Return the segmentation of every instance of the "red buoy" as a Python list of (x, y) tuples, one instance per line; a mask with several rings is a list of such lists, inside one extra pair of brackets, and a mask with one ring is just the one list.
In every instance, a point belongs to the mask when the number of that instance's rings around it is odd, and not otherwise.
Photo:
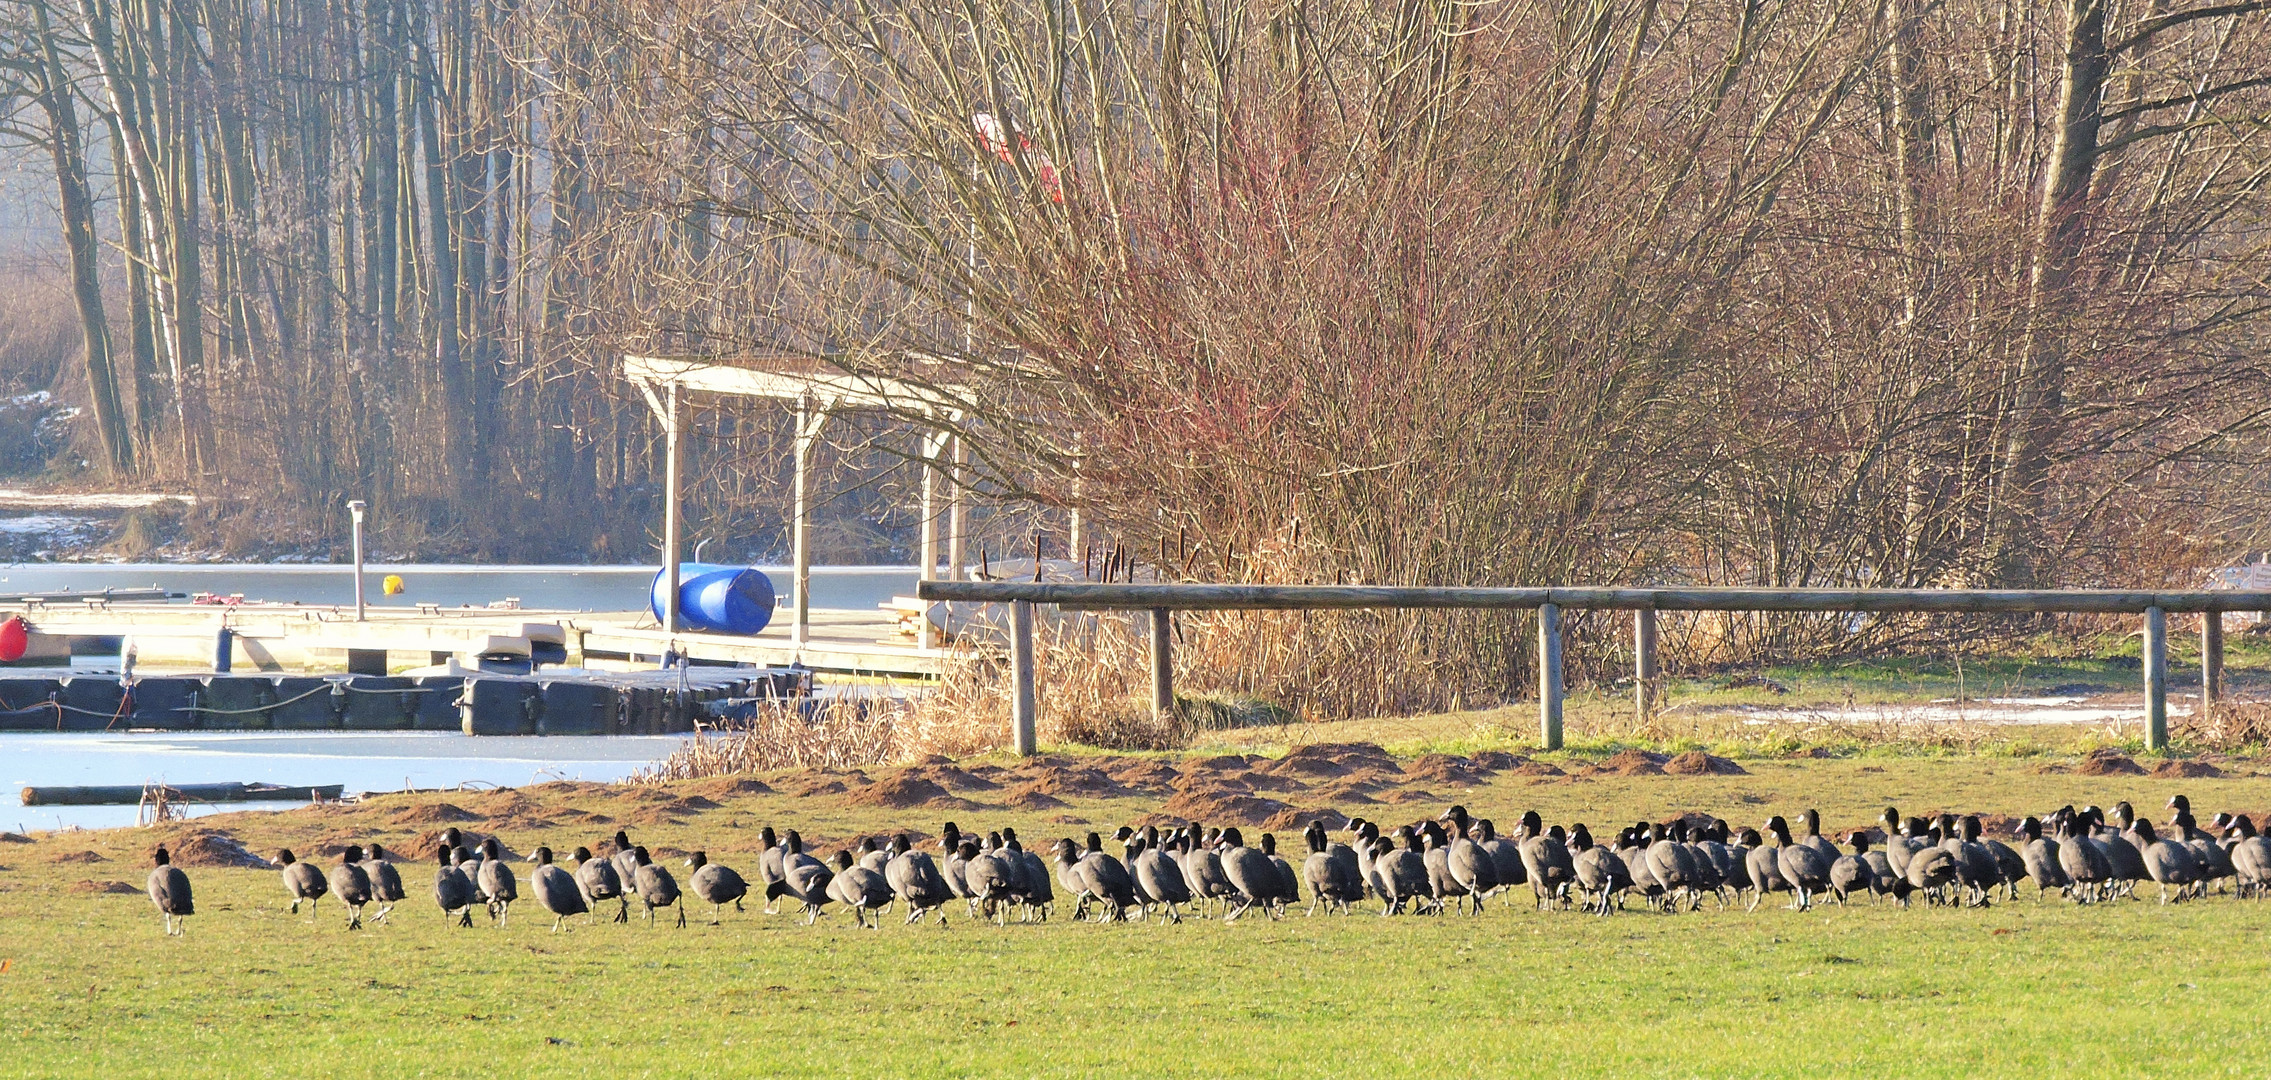
[(10, 616), (4, 622), (0, 622), (0, 662), (11, 662), (19, 660), (25, 655), (28, 647), (28, 630), (23, 620), (17, 616)]

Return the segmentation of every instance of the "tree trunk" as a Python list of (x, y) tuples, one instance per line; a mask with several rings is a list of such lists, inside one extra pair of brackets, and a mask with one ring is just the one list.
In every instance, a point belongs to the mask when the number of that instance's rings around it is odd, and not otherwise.
[(37, 0), (33, 5), (42, 51), (41, 100), (50, 121), (49, 144), (58, 182), (61, 212), (70, 259), (73, 292), (82, 327), (85, 372), (108, 471), (116, 477), (134, 469), (133, 439), (126, 422), (115, 373), (112, 344), (99, 275), (100, 262), (93, 203), (86, 177), (83, 144), (69, 79), (62, 62), (45, 0)]

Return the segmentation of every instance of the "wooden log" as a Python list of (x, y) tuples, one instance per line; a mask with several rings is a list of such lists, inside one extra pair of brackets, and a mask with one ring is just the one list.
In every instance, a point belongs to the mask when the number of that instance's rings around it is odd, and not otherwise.
[(2154, 607), (2166, 612), (2271, 610), (2271, 591), (1643, 588), (1499, 588), (1290, 585), (1133, 584), (932, 581), (919, 584), (918, 596), (929, 601), (1050, 603), (1069, 609), (1288, 610), (1423, 608), (1533, 609), (1545, 604), (1582, 609), (1832, 612), (2065, 613), (2135, 614)]
[(2156, 606), (2144, 611), (2143, 668), (2148, 750), (2165, 751), (2168, 742), (2166, 693), (2167, 689), (2166, 620), (2164, 611)]
[(1036, 751), (1036, 721), (1037, 717), (1036, 662), (1033, 641), (1033, 605), (1029, 602), (1019, 601), (1012, 604), (1012, 662), (1015, 691), (1013, 706), (1013, 732), (1016, 756), (1031, 757)]
[(1173, 683), (1172, 628), (1170, 611), (1161, 607), (1150, 610), (1151, 673), (1152, 707), (1155, 721), (1163, 726), (1169, 722), (1175, 711)]
[(1548, 751), (1560, 750), (1563, 744), (1563, 658), (1559, 606), (1547, 602), (1538, 608), (1540, 661), (1539, 668), (1541, 722), (1541, 746)]
[(2207, 612), (2202, 614), (2201, 632), (2202, 684), (2201, 704), (2202, 718), (2206, 719), (2220, 703), (2224, 692), (2224, 642), (2221, 612)]
[[(163, 785), (171, 794), (168, 799), (215, 802), (336, 800), (343, 794), (343, 785), (309, 785), (299, 786), (237, 783)], [(139, 805), (148, 789), (145, 785), (97, 785), (93, 786), (26, 786), (21, 791), (22, 805)]]
[(1635, 695), (1637, 716), (1643, 724), (1649, 720), (1655, 710), (1660, 672), (1658, 654), (1658, 612), (1654, 609), (1640, 609), (1635, 612)]

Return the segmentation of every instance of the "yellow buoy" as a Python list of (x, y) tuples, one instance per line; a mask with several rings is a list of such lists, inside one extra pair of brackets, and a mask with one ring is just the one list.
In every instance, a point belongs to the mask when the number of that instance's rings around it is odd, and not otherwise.
[(384, 595), (390, 596), (402, 594), (405, 590), (405, 584), (403, 578), (398, 575), (389, 574), (382, 580), (382, 590)]

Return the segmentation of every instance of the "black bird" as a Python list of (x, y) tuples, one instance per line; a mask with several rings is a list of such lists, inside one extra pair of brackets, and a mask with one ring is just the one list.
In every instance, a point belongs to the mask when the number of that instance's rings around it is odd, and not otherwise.
[(2030, 815), (2020, 821), (2013, 834), (2023, 842), (2019, 854), (2025, 866), (2027, 876), (2038, 886), (2038, 903), (2043, 894), (2053, 889), (2066, 890), (2073, 884), (2062, 867), (2058, 842), (2043, 837), (2041, 820)]
[(1589, 908), (1605, 917), (1614, 912), (1613, 897), (1633, 885), (1628, 864), (1615, 852), (1595, 844), (1587, 827), (1581, 822), (1571, 829), (1572, 867), (1576, 885), (1586, 896)]
[(688, 865), (694, 868), (689, 884), (694, 895), (713, 905), (713, 925), (719, 925), (723, 904), (732, 903), (738, 912), (744, 911), (742, 900), (749, 891), (747, 883), (735, 870), (725, 866), (708, 862), (705, 851), (698, 850), (690, 857)]
[(348, 908), (350, 915), (347, 930), (362, 929), (362, 908), (372, 900), (372, 888), (368, 875), (358, 864), (362, 857), (362, 848), (351, 844), (342, 854), (340, 864), (330, 869), (328, 881), (330, 889)]
[(1364, 888), (1353, 854), (1344, 861), (1328, 845), (1326, 831), (1321, 823), (1312, 821), (1303, 833), (1310, 853), (1304, 860), (1302, 871), (1309, 885), (1312, 897), (1309, 914), (1314, 915), (1319, 904), (1323, 904), (1328, 913), (1336, 908), (1343, 914), (1349, 914), (1353, 903), (1362, 899)]
[(518, 899), (517, 880), (504, 859), (501, 843), (493, 836), (483, 841), (482, 848), (484, 857), (479, 869), (476, 883), (480, 892), (487, 900), (492, 917), (503, 927), (509, 914), (509, 906)]
[(296, 915), (303, 900), (309, 904), (311, 922), (314, 917), (317, 903), (328, 890), (328, 885), (322, 872), (314, 866), (297, 861), (293, 853), (288, 848), (279, 851), (277, 860), (282, 866), (282, 879), (288, 895), (292, 898), (290, 911)]
[[(619, 830), (613, 838), (614, 851), (608, 858), (619, 884), (619, 888), (627, 894), (635, 891), (634, 881), (638, 864), (635, 849), (624, 830)], [(772, 841), (770, 828), (763, 831), (762, 836), (768, 846)], [(624, 902), (627, 909), (627, 897)]]
[(1374, 886), (1384, 901), (1383, 916), (1403, 913), (1412, 899), (1429, 894), (1430, 880), (1418, 836), (1410, 826), (1403, 826), (1395, 832), (1397, 846), (1385, 838), (1376, 839), (1373, 863)]
[(595, 858), (587, 847), (578, 846), (573, 853), (577, 863), (573, 874), (589, 909), (605, 899), (616, 899), (619, 903), (618, 911), (613, 921), (620, 923), (627, 922), (628, 899), (624, 885), (611, 860)]
[(371, 883), (373, 901), (381, 905), (380, 910), (370, 920), (375, 923), (387, 920), (393, 905), (405, 899), (406, 895), (400, 875), (379, 844), (373, 842), (362, 865)]
[(185, 872), (171, 864), (169, 852), (164, 847), (158, 847), (153, 854), (153, 868), (148, 876), (146, 888), (153, 905), (160, 911), (164, 924), (165, 933), (169, 936), (182, 936), (185, 928), (176, 926), (175, 919), (185, 919), (195, 913), (191, 884)]
[(1226, 915), (1225, 922), (1232, 922), (1253, 905), (1260, 904), (1272, 920), (1282, 917), (1278, 904), (1281, 880), (1276, 868), (1260, 850), (1245, 846), (1238, 828), (1225, 829), (1223, 838), (1225, 847), (1221, 857), (1224, 872), (1243, 900), (1237, 908)]
[(870, 923), (870, 918), (893, 901), (892, 891), (881, 873), (856, 863), (849, 851), (839, 851), (836, 858), (836, 873), (830, 881), (827, 891), (830, 898), (852, 909), (855, 915), (855, 922), (859, 927), (881, 929), (879, 916)]
[(942, 908), (954, 896), (935, 864), (926, 853), (913, 849), (906, 834), (894, 836), (890, 846), (893, 856), (886, 866), (884, 874), (887, 883), (899, 900), (907, 905), (909, 913), (905, 923), (914, 924), (932, 911), (939, 911), (940, 925), (945, 927), (947, 917)]
[(437, 904), (445, 914), (445, 922), (455, 915), (461, 927), (472, 927), (470, 909), (478, 900), (477, 890), (461, 869), (452, 863), (461, 854), (445, 843), (437, 851), (438, 868), (434, 891)]
[(588, 913), (589, 906), (579, 885), (571, 874), (553, 863), (553, 853), (547, 845), (536, 848), (535, 857), (538, 865), (531, 877), (531, 886), (534, 896), (543, 907), (555, 915), (554, 932), (563, 932), (564, 920), (571, 915)]
[(653, 864), (645, 846), (635, 846), (632, 850), (637, 868), (633, 879), (634, 889), (642, 900), (647, 920), (652, 926), (655, 908), (678, 905), (678, 928), (684, 928), (686, 921), (683, 905), (678, 904), (680, 894), (676, 881), (665, 868)]

